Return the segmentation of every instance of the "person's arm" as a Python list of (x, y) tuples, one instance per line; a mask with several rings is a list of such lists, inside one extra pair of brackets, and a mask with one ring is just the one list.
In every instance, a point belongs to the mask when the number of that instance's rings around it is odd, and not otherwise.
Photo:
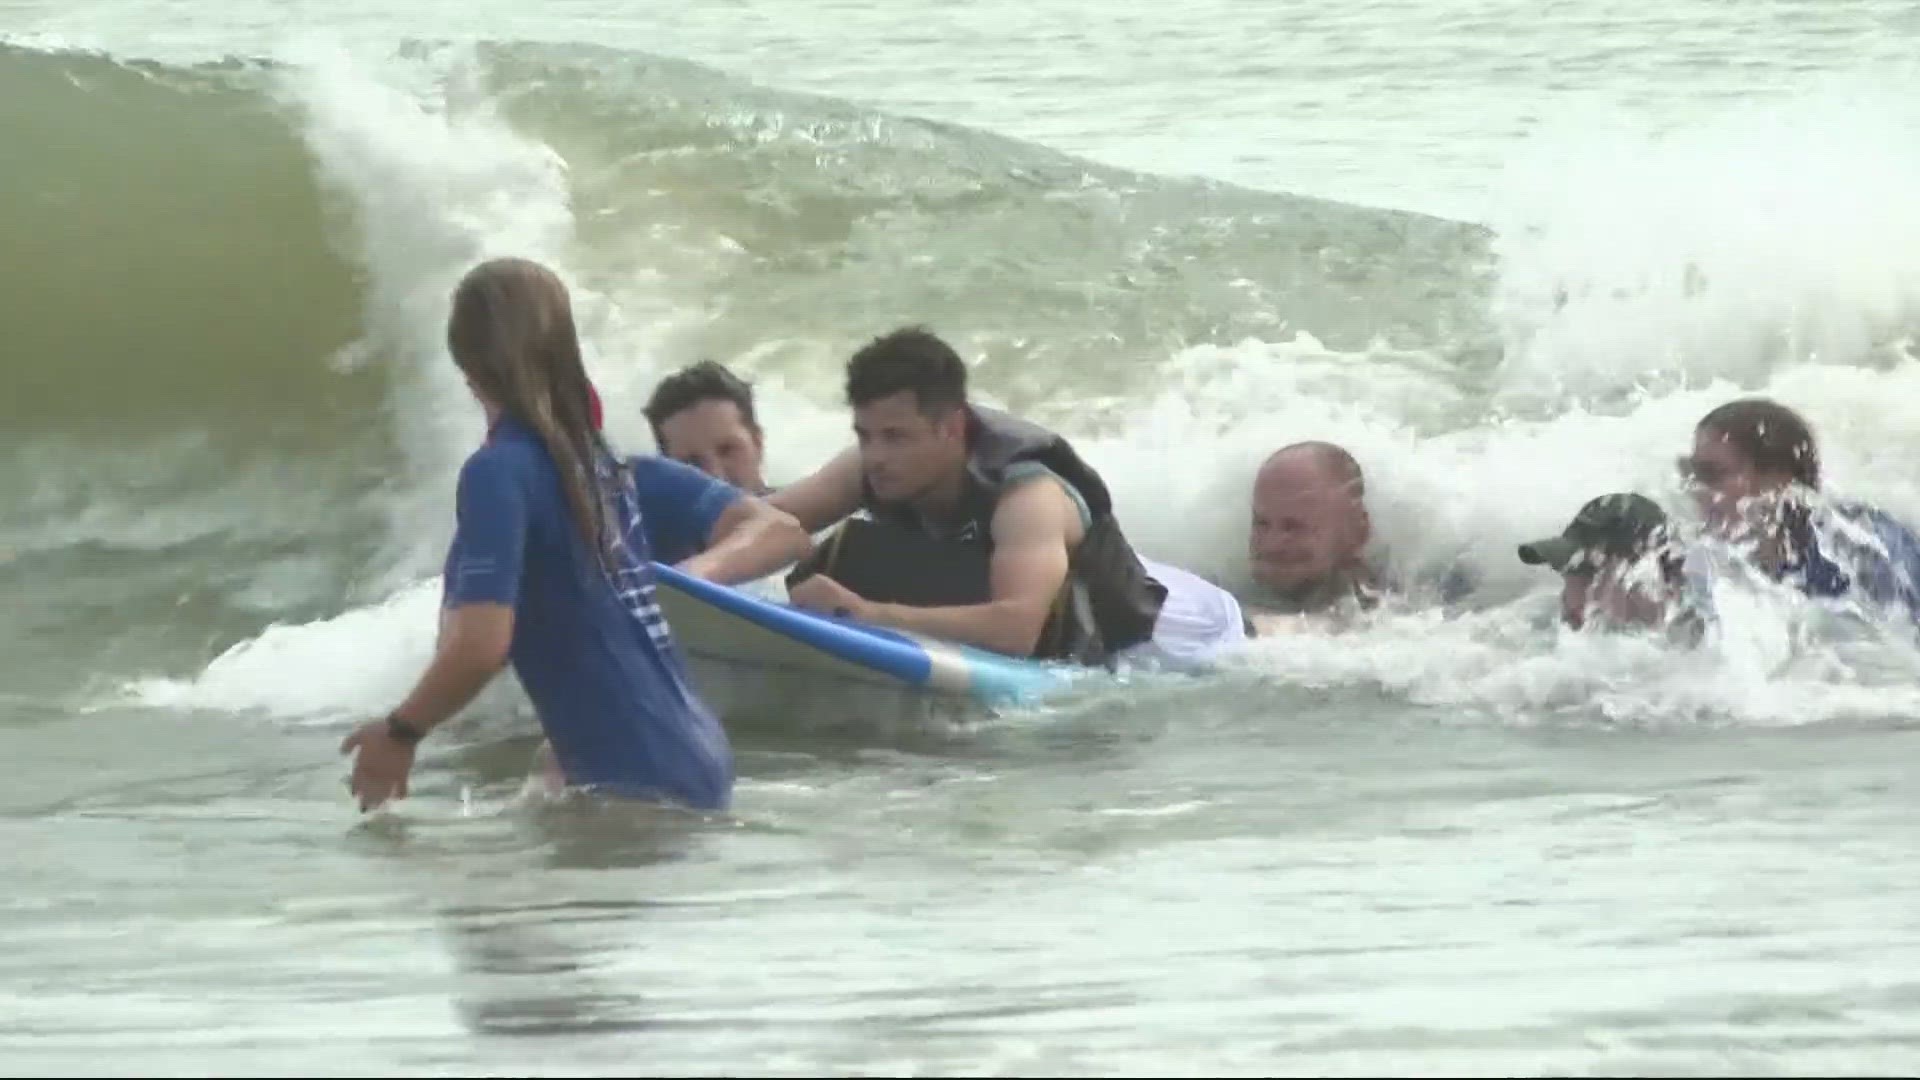
[(858, 447), (841, 452), (814, 473), (779, 490), (767, 499), (772, 506), (791, 515), (808, 534), (817, 533), (855, 513), (860, 507), (862, 496), (862, 473)]
[(777, 509), (762, 499), (750, 496), (733, 500), (712, 524), (705, 550), (681, 562), (677, 568), (693, 576), (722, 584), (734, 584), (758, 579), (805, 558), (813, 548), (811, 537), (792, 515)]
[(422, 737), (468, 705), (507, 662), (513, 634), (514, 610), (510, 604), (486, 603), (467, 603), (448, 609), (443, 633), (434, 657), (408, 697), (389, 716)]
[(655, 557), (693, 576), (725, 585), (758, 579), (800, 559), (811, 550), (811, 538), (791, 516), (694, 467), (660, 456), (632, 458), (631, 463), (642, 516)]
[(460, 712), (506, 664), (512, 640), (526, 525), (524, 496), (507, 462), (495, 456), (474, 457), (462, 470), (456, 494), (457, 520), (453, 553), (445, 572), (445, 598), (434, 656), (408, 696), (385, 717), (362, 725), (342, 742), (342, 752), (358, 751), (350, 783), (364, 812), (391, 798), (405, 798), (415, 745), (434, 729)]
[(456, 555), (448, 565), (440, 633), (434, 657), (412, 692), (391, 714), (422, 735), (459, 713), (506, 664), (511, 643), (524, 553), (527, 516), (524, 493), (508, 458), (489, 455), (474, 458), (462, 469), (456, 489)]
[(990, 569), (992, 599), (983, 604), (925, 607), (865, 601), (822, 574), (795, 585), (792, 594), (796, 602), (810, 607), (843, 608), (855, 618), (905, 631), (931, 635), (1014, 656), (1031, 657), (1069, 570), (1069, 544), (1079, 512), (1057, 481), (1021, 483), (1002, 497), (991, 524), (994, 548)]

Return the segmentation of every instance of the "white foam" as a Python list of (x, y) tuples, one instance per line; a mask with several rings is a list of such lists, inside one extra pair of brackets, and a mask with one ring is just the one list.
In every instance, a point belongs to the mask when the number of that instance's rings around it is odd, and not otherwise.
[(437, 587), (420, 584), (436, 567), (452, 529), (451, 490), (458, 465), (483, 437), (483, 416), (445, 350), (444, 330), (448, 301), (460, 276), (479, 260), (509, 253), (545, 262), (569, 282), (590, 374), (608, 388), (609, 432), (632, 431), (618, 397), (631, 367), (645, 370), (652, 319), (657, 312), (641, 285), (612, 298), (570, 273), (575, 238), (566, 163), (544, 143), (512, 130), (487, 96), (469, 84), (469, 50), (453, 46), (374, 63), (322, 35), (304, 35), (287, 47), (276, 90), (298, 116), (319, 176), (352, 216), (356, 249), (346, 253), (367, 271), (367, 335), (336, 362), (388, 364), (396, 374), (391, 414), (369, 420), (370, 429), (384, 422), (403, 452), (392, 466), (387, 601), (304, 625), (277, 625), (224, 653), (195, 678), (144, 680), (129, 688), (137, 700), (162, 705), (262, 710), (283, 717), (329, 716), (392, 706), (427, 661), (435, 631)]
[(1908, 84), (1841, 86), (1795, 98), (1758, 100), (1666, 130), (1651, 129), (1626, 117), (1583, 113), (1547, 130), (1511, 161), (1497, 193), (1501, 290), (1497, 301), (1507, 329), (1508, 359), (1503, 376), (1507, 400), (1552, 403), (1648, 382), (1663, 386), (1721, 378), (1746, 386), (1761, 385), (1805, 359), (1845, 365), (1885, 362), (1897, 354), (1920, 312), (1920, 204), (1911, 195), (1920, 183), (1920, 110)]
[(1501, 225), (1498, 306), (1508, 348), (1490, 414), (1463, 401), (1455, 374), (1416, 357), (1330, 354), (1310, 338), (1191, 349), (1170, 361), (1165, 387), (1120, 438), (1085, 441), (1085, 453), (1110, 476), (1131, 533), (1151, 553), (1243, 583), (1245, 518), (1252, 475), (1265, 454), (1288, 441), (1325, 438), (1349, 447), (1364, 466), (1379, 552), (1394, 570), (1419, 577), (1464, 559), (1498, 607), (1466, 616), (1387, 615), (1353, 634), (1287, 636), (1252, 648), (1247, 663), (1289, 683), (1377, 685), (1416, 701), (1479, 708), (1519, 722), (1570, 709), (1623, 721), (1710, 720), (1769, 724), (1912, 714), (1920, 657), (1902, 637), (1849, 643), (1818, 631), (1807, 613), (1732, 592), (1722, 598), (1727, 631), (1700, 650), (1677, 651), (1636, 638), (1566, 634), (1553, 625), (1554, 576), (1519, 564), (1516, 543), (1558, 531), (1585, 500), (1604, 491), (1641, 490), (1688, 516), (1672, 467), (1705, 411), (1734, 396), (1762, 392), (1798, 408), (1817, 429), (1829, 491), (1867, 499), (1920, 524), (1920, 367), (1904, 348), (1920, 304), (1919, 109), (1892, 95), (1839, 94), (1714, 117), (1661, 137), (1615, 128), (1550, 138), (1515, 161)]
[(275, 624), (255, 637), (230, 647), (192, 679), (145, 679), (128, 687), (131, 698), (145, 705), (262, 712), (279, 718), (335, 718), (347, 714), (370, 716), (384, 713), (403, 698), (430, 658), (437, 627), (438, 584), (427, 582), (402, 590), (381, 603), (350, 610), (335, 617), (304, 624)]
[(1627, 725), (1725, 724), (1783, 726), (1912, 715), (1920, 706), (1920, 658), (1910, 638), (1888, 640), (1830, 625), (1805, 605), (1731, 591), (1718, 595), (1724, 629), (1692, 649), (1672, 647), (1650, 635), (1581, 633), (1558, 627), (1556, 600), (1541, 594), (1488, 610), (1449, 615), (1433, 610), (1379, 614), (1346, 633), (1288, 632), (1255, 641), (1238, 658), (1246, 670), (1292, 685), (1376, 688), (1420, 705), (1446, 708), (1449, 720), (1530, 725), (1598, 720)]
[[(450, 530), (450, 479), (483, 434), (483, 417), (446, 352), (444, 330), (449, 298), (458, 281), (477, 261), (505, 254), (533, 258), (556, 270), (569, 285), (589, 375), (618, 389), (627, 380), (608, 376), (646, 363), (652, 333), (661, 332), (660, 305), (649, 304), (644, 281), (627, 281), (616, 298), (572, 272), (576, 243), (567, 165), (549, 146), (512, 129), (489, 96), (474, 85), (470, 49), (451, 46), (375, 64), (320, 37), (307, 37), (288, 47), (278, 90), (304, 119), (302, 131), (323, 181), (340, 197), (357, 225), (357, 250), (348, 254), (367, 269), (368, 336), (341, 357), (341, 363), (384, 361), (397, 371), (391, 426), (407, 456), (397, 464), (391, 533), (399, 545), (392, 559), (394, 585), (431, 568)], [(609, 432), (619, 437), (632, 431), (617, 400), (610, 402)]]
[[(1898, 334), (1920, 303), (1920, 161), (1909, 104), (1860, 97), (1767, 105), (1659, 136), (1611, 130), (1548, 138), (1513, 163), (1497, 306), (1509, 348), (1490, 411), (1463, 388), (1462, 375), (1424, 354), (1333, 353), (1308, 336), (1191, 348), (1167, 359), (1159, 390), (1132, 403), (1122, 430), (1091, 433), (1069, 416), (1059, 424), (1108, 477), (1130, 534), (1149, 555), (1242, 584), (1247, 495), (1258, 461), (1282, 443), (1321, 437), (1348, 446), (1364, 466), (1379, 549), (1394, 570), (1418, 577), (1462, 561), (1481, 578), (1480, 611), (1388, 613), (1350, 634), (1293, 634), (1257, 644), (1245, 663), (1287, 684), (1373, 684), (1405, 698), (1530, 723), (1568, 712), (1634, 722), (1778, 723), (1908, 714), (1920, 709), (1920, 660), (1909, 643), (1838, 643), (1807, 635), (1805, 614), (1729, 595), (1730, 631), (1697, 650), (1667, 649), (1638, 638), (1567, 634), (1554, 627), (1554, 576), (1518, 564), (1516, 543), (1558, 531), (1584, 500), (1610, 490), (1640, 490), (1685, 513), (1671, 470), (1700, 414), (1737, 393), (1766, 392), (1805, 412), (1819, 433), (1830, 486), (1920, 521), (1920, 364), (1899, 354)], [(478, 435), (478, 420), (439, 344), (447, 290), (475, 257), (509, 249), (566, 266), (573, 239), (563, 162), (494, 116), (483, 98), (449, 89), (438, 58), (374, 75), (321, 49), (287, 83), (311, 119), (310, 140), (326, 173), (361, 210), (379, 329), (420, 397), (398, 403), (412, 437), (405, 487), (415, 516), (397, 526), (431, 554), (447, 536), (450, 470)], [(273, 628), (184, 682), (141, 684), (145, 701), (307, 715), (388, 705), (423, 661), (434, 619), (418, 560), (397, 562), (395, 600), (306, 626)], [(639, 410), (672, 318), (641, 278), (584, 291), (584, 325), (614, 435), (645, 446)], [(794, 478), (846, 444), (847, 421), (829, 394), (764, 374), (757, 379), (775, 481)], [(780, 368), (837, 382), (838, 357)]]

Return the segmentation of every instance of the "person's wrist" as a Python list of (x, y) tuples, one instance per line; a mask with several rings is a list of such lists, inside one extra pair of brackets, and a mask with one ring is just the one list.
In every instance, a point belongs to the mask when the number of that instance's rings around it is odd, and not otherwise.
[(388, 735), (397, 742), (408, 747), (417, 746), (426, 736), (427, 730), (406, 720), (396, 711), (387, 715), (385, 725)]

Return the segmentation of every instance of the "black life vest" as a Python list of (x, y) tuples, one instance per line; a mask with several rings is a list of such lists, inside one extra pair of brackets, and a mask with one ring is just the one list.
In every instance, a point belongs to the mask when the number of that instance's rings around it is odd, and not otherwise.
[(1056, 599), (1032, 656), (1102, 666), (1116, 653), (1151, 638), (1166, 592), (1139, 560), (1116, 521), (1108, 487), (1061, 436), (1034, 424), (984, 406), (971, 406), (968, 419), (969, 457), (961, 500), (952, 519), (941, 528), (925, 520), (909, 505), (880, 500), (863, 480), (863, 506), (872, 520), (869, 526), (852, 520), (818, 552), (835, 564), (830, 575), (863, 597), (888, 602), (931, 604), (983, 603), (990, 599), (989, 568), (993, 545), (991, 526), (1009, 466), (1035, 460), (1074, 488), (1087, 505), (1091, 520), (1080, 542), (1070, 551), (1068, 576)]

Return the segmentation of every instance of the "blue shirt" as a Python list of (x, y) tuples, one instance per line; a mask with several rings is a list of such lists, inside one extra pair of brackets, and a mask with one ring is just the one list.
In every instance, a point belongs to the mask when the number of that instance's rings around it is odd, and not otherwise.
[(1909, 617), (1920, 620), (1920, 540), (1908, 527), (1885, 512), (1862, 503), (1852, 502), (1838, 505), (1814, 518), (1815, 543), (1811, 549), (1784, 570), (1783, 579), (1810, 596), (1833, 598), (1855, 594), (1873, 604), (1901, 606)]
[[(1781, 569), (1775, 579), (1812, 599), (1892, 606), (1920, 623), (1920, 537), (1898, 520), (1881, 510), (1859, 503), (1843, 503), (1816, 511), (1813, 521), (1813, 544)], [(1714, 547), (1696, 543), (1689, 554), (1687, 575), (1688, 601), (1697, 612), (1710, 619), (1716, 616), (1712, 599), (1714, 581), (1744, 561)]]
[(702, 551), (718, 520), (726, 510), (746, 493), (685, 463), (658, 456), (646, 455), (629, 458), (641, 513), (654, 561), (673, 566)]
[[(496, 603), (513, 605), (515, 617), (510, 657), (569, 783), (618, 795), (676, 801), (698, 809), (723, 809), (730, 803), (733, 764), (729, 743), (717, 719), (693, 688), (684, 658), (655, 599), (649, 532), (635, 486), (615, 483), (610, 460), (600, 462), (600, 483), (614, 494), (612, 574), (603, 569), (575, 526), (557, 471), (540, 437), (510, 418), (501, 418), (485, 445), (469, 456), (458, 477), (456, 530), (444, 571), (445, 604)], [(668, 533), (698, 519), (697, 506), (676, 507), (670, 484), (651, 499)]]

